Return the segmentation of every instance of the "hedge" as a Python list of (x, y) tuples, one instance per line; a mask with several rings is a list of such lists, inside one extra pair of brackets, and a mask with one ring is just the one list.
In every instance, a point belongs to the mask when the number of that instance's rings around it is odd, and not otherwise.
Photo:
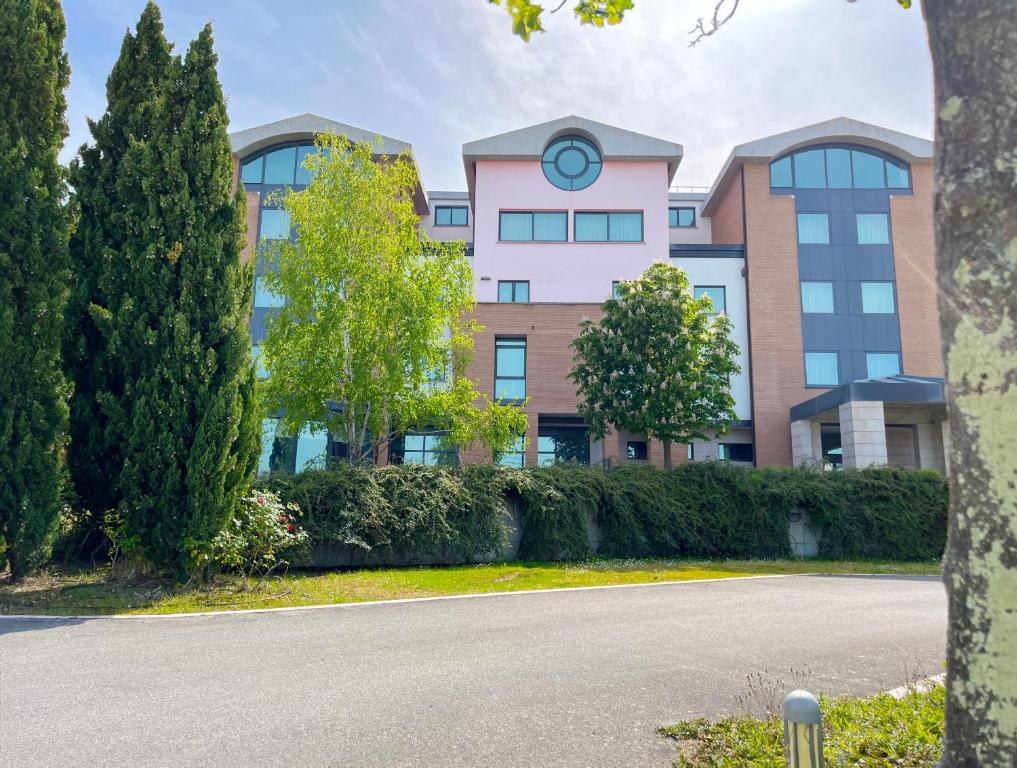
[(313, 471), (264, 479), (259, 484), (298, 504), (304, 512), (300, 520), (314, 546), (336, 545), (361, 553), (363, 562), (472, 562), (500, 558), (510, 540), (507, 508), (514, 510), (521, 533), (517, 557), (528, 560), (582, 560), (594, 554), (625, 558), (678, 556), (746, 558), (790, 556), (788, 513), (803, 509), (819, 532), (821, 557), (927, 561), (942, 556), (946, 533), (947, 485), (937, 472), (885, 468), (831, 473), (813, 469), (745, 468), (721, 462), (688, 463), (670, 471), (647, 467), (627, 467), (608, 470), (571, 465), (518, 469), (481, 465), (451, 468), (411, 466)]

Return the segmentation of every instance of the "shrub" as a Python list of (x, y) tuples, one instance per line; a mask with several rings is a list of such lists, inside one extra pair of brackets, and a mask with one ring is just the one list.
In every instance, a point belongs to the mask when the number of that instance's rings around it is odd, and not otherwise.
[(804, 509), (821, 535), (820, 555), (832, 558), (927, 560), (941, 556), (945, 543), (947, 496), (946, 480), (934, 472), (885, 468), (831, 473), (813, 469), (745, 468), (723, 462), (703, 462), (666, 470), (649, 467), (625, 467), (609, 470), (567, 464), (544, 468), (515, 469), (478, 465), (454, 469), (413, 466), (317, 471), (262, 480), (261, 486), (300, 506), (306, 515), (300, 522), (314, 545), (338, 545), (359, 554), (358, 563), (407, 562), (466, 562), (498, 558), (507, 543), (505, 500), (513, 502), (521, 529), (518, 558), (533, 560), (586, 559), (595, 553), (615, 557), (776, 557), (790, 555), (788, 513)]
[(307, 532), (296, 528), (296, 519), (300, 514), (300, 508), (292, 502), (283, 503), (276, 494), (268, 491), (255, 492), (242, 498), (234, 514), (225, 527), (212, 541), (212, 556), (215, 562), (222, 566), (234, 569), (240, 573), (245, 587), (252, 576), (264, 577), (277, 567), (285, 563), (281, 555), (296, 549), (307, 541)]

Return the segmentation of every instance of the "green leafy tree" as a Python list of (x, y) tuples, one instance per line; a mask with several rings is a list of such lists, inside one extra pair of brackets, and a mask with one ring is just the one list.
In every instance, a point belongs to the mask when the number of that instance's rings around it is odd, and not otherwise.
[(66, 213), (62, 206), (66, 180), (56, 157), (67, 133), (64, 92), (69, 80), (69, 65), (63, 49), (65, 22), (58, 0), (0, 0), (0, 531), (4, 554), (16, 579), (47, 560), (59, 512), (62, 467), (61, 458), (67, 419), (67, 386), (61, 368), (60, 348), (63, 312), (67, 296), (68, 270)]
[[(934, 72), (936, 127), (935, 206), (937, 279), (940, 290), (940, 326), (943, 337), (951, 447), (950, 531), (944, 564), (949, 600), (946, 730), (942, 768), (983, 765), (1017, 765), (1017, 577), (1017, 467), (1011, 441), (1017, 429), (1017, 356), (1013, 349), (1017, 315), (1017, 239), (1013, 235), (1017, 213), (1017, 160), (1017, 16), (1013, 0), (922, 0)], [(540, 26), (542, 7), (526, 0), (508, 0), (517, 33), (525, 39)], [(740, 0), (718, 0), (711, 21), (700, 20), (692, 30), (691, 46), (717, 31), (734, 13)], [(912, 0), (896, 0), (903, 9), (911, 8)]]
[(708, 438), (707, 430), (724, 435), (730, 422), (736, 418), (729, 378), (741, 371), (735, 360), (739, 350), (731, 338), (731, 323), (726, 314), (711, 315), (710, 297), (693, 298), (686, 273), (660, 261), (651, 266), (637, 281), (619, 283), (618, 296), (603, 303), (604, 316), (598, 323), (585, 319), (573, 344), (575, 359), (570, 378), (576, 383), (581, 400), (578, 409), (595, 439), (602, 439), (610, 428), (635, 432), (663, 442), (665, 466), (671, 466), (671, 443)]
[(140, 188), (124, 186), (125, 170), (135, 163), (154, 133), (164, 91), (168, 86), (172, 58), (157, 5), (149, 3), (142, 13), (135, 33), (126, 32), (119, 56), (106, 83), (107, 109), (99, 121), (88, 121), (94, 143), (82, 147), (69, 172), (79, 221), (70, 242), (73, 281), (67, 309), (64, 354), (66, 372), (75, 389), (70, 404), (70, 442), (66, 458), (79, 507), (91, 513), (92, 528), (98, 532), (107, 511), (119, 505), (118, 480), (123, 464), (122, 444), (112, 431), (109, 410), (123, 396), (123, 382), (107, 343), (93, 317), (125, 290), (121, 281), (128, 267), (124, 249), (140, 223), (146, 220), (151, 199)]
[(270, 321), (261, 350), (270, 376), (263, 384), (267, 412), (283, 412), (286, 430), (293, 435), (305, 425), (337, 434), (348, 447), (350, 464), (369, 461), (375, 451), (405, 430), (428, 428), (447, 431), (449, 441), (462, 446), (479, 441), (495, 450), (507, 448), (526, 428), (526, 416), (516, 407), (487, 401), (464, 374), (478, 326), (467, 317), (474, 307), (472, 273), (461, 242), (433, 242), (421, 234), (411, 198), (418, 179), (413, 163), (406, 157), (375, 159), (370, 143), (350, 143), (343, 137), (321, 136), (318, 151), (305, 161), (313, 179), (306, 189), (285, 195), (282, 201), (297, 232), (296, 243), (279, 242), (273, 250), (263, 252), (267, 287), (287, 297), (286, 305)]

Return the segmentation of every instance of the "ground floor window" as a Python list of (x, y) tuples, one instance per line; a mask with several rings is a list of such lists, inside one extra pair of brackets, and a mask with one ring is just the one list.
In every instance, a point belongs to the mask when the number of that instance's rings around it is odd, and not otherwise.
[(753, 445), (749, 443), (720, 443), (718, 446), (718, 459), (738, 462), (752, 462), (754, 458)]
[(509, 450), (499, 452), (495, 452), (494, 459), (497, 465), (521, 468), (525, 463), (525, 438), (521, 436), (516, 438)]
[(590, 465), (590, 443), (588, 429), (579, 417), (553, 417), (539, 416), (538, 421), (538, 466), (548, 466), (559, 463), (569, 462)]
[(280, 420), (276, 418), (267, 418), (262, 420), (262, 443), (258, 470), (260, 474), (275, 473), (292, 473), (314, 468), (323, 468), (329, 451), (329, 436), (325, 430), (313, 430), (306, 426), (295, 436), (288, 434), (282, 429)]
[(627, 459), (631, 461), (646, 461), (648, 458), (648, 447), (646, 441), (627, 441), (626, 451)]
[(456, 448), (449, 440), (447, 434), (440, 432), (412, 432), (394, 440), (390, 452), (390, 462), (394, 464), (418, 464), (430, 466), (456, 466), (458, 458)]
[(835, 468), (841, 468), (843, 465), (843, 460), (840, 427), (836, 424), (823, 424), (821, 427), (821, 443), (822, 457), (823, 461), (830, 464)]

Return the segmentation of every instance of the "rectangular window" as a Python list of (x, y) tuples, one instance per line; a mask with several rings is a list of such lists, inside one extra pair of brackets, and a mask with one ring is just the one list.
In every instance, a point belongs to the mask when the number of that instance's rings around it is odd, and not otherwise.
[(328, 445), (328, 433), (324, 430), (314, 430), (305, 425), (298, 435), (296, 449), (296, 458), (295, 471), (299, 472), (314, 468), (323, 468)]
[(456, 452), (454, 446), (450, 444), (447, 435), (443, 433), (407, 433), (402, 437), (401, 445), (394, 446), (393, 457), (395, 463), (424, 465), (429, 466), (454, 466), (456, 462)]
[(526, 394), (526, 338), (496, 338), (495, 345), (495, 400), (512, 401), (524, 400)]
[(529, 281), (498, 281), (498, 302), (503, 303), (525, 303), (529, 302)]
[(241, 181), (246, 184), (260, 184), (262, 180), (263, 157), (259, 157), (244, 164), (241, 169)]
[(259, 240), (284, 240), (289, 239), (291, 233), (289, 212), (283, 209), (263, 208), (261, 211), (259, 229)]
[(726, 312), (726, 290), (724, 286), (694, 286), (694, 298), (698, 299), (707, 296), (711, 299), (712, 305), (712, 311), (709, 313), (711, 316)]
[(861, 283), (863, 313), (870, 314), (893, 314), (895, 310), (894, 290), (893, 283), (887, 282), (865, 282)]
[(611, 298), (616, 299), (616, 300), (621, 298), (621, 293), (620, 289), (621, 281), (612, 281), (612, 287)]
[(436, 206), (435, 211), (435, 224), (438, 226), (466, 226), (468, 223), (468, 206)]
[(687, 461), (694, 461), (695, 456), (694, 445), (692, 442), (687, 445)]
[(648, 458), (648, 447), (646, 441), (628, 441), (626, 453), (628, 461), (646, 461)]
[(495, 463), (504, 466), (522, 468), (525, 463), (525, 438), (521, 436), (516, 438), (509, 450), (495, 453), (494, 458)]
[(300, 146), (297, 151), (295, 177), (295, 185), (306, 185), (311, 183), (312, 179), (312, 173), (304, 166), (307, 156), (316, 154), (317, 150), (316, 146)]
[(797, 217), (798, 231), (798, 243), (803, 244), (830, 244), (829, 219), (828, 213), (798, 213)]
[(641, 242), (643, 238), (643, 212), (575, 212), (575, 242)]
[(696, 209), (693, 207), (673, 207), (669, 209), (669, 226), (672, 228), (696, 227)]
[(720, 460), (739, 462), (753, 462), (754, 456), (753, 445), (745, 443), (720, 443), (718, 446), (718, 456)]
[(838, 356), (836, 352), (805, 352), (805, 378), (807, 386), (839, 386)]
[(559, 212), (527, 212), (501, 211), (499, 222), (499, 240), (510, 242), (535, 241), (552, 242), (567, 242), (567, 213), (563, 211)]
[(826, 150), (828, 188), (850, 189), (852, 185), (851, 162), (850, 151), (846, 149), (838, 149), (832, 148)]
[(825, 163), (825, 153), (823, 149), (816, 150), (801, 151), (794, 154), (794, 164), (795, 186), (799, 188), (826, 188)]
[(888, 216), (884, 213), (858, 213), (856, 216), (858, 244), (889, 244), (889, 233)]
[(547, 430), (538, 435), (538, 466), (549, 466), (554, 464), (570, 462), (589, 465), (590, 459), (590, 446), (588, 433), (585, 428), (560, 427)]
[(900, 358), (898, 353), (866, 353), (866, 358), (867, 376), (870, 378), (880, 378), (900, 375)]
[(833, 284), (829, 282), (801, 282), (802, 313), (834, 313), (834, 301)]
[(260, 275), (255, 277), (255, 286), (254, 307), (261, 308), (282, 307), (285, 303), (285, 299), (282, 295), (271, 290), (267, 284), (264, 275)]
[(770, 179), (771, 187), (778, 188), (789, 188), (793, 187), (791, 156), (788, 156), (772, 163), (770, 167)]
[(290, 473), (294, 468), (296, 442), (293, 437), (286, 435), (282, 430), (279, 419), (273, 418), (264, 418), (262, 422), (262, 440), (259, 461), (258, 473), (263, 474), (279, 472)]

